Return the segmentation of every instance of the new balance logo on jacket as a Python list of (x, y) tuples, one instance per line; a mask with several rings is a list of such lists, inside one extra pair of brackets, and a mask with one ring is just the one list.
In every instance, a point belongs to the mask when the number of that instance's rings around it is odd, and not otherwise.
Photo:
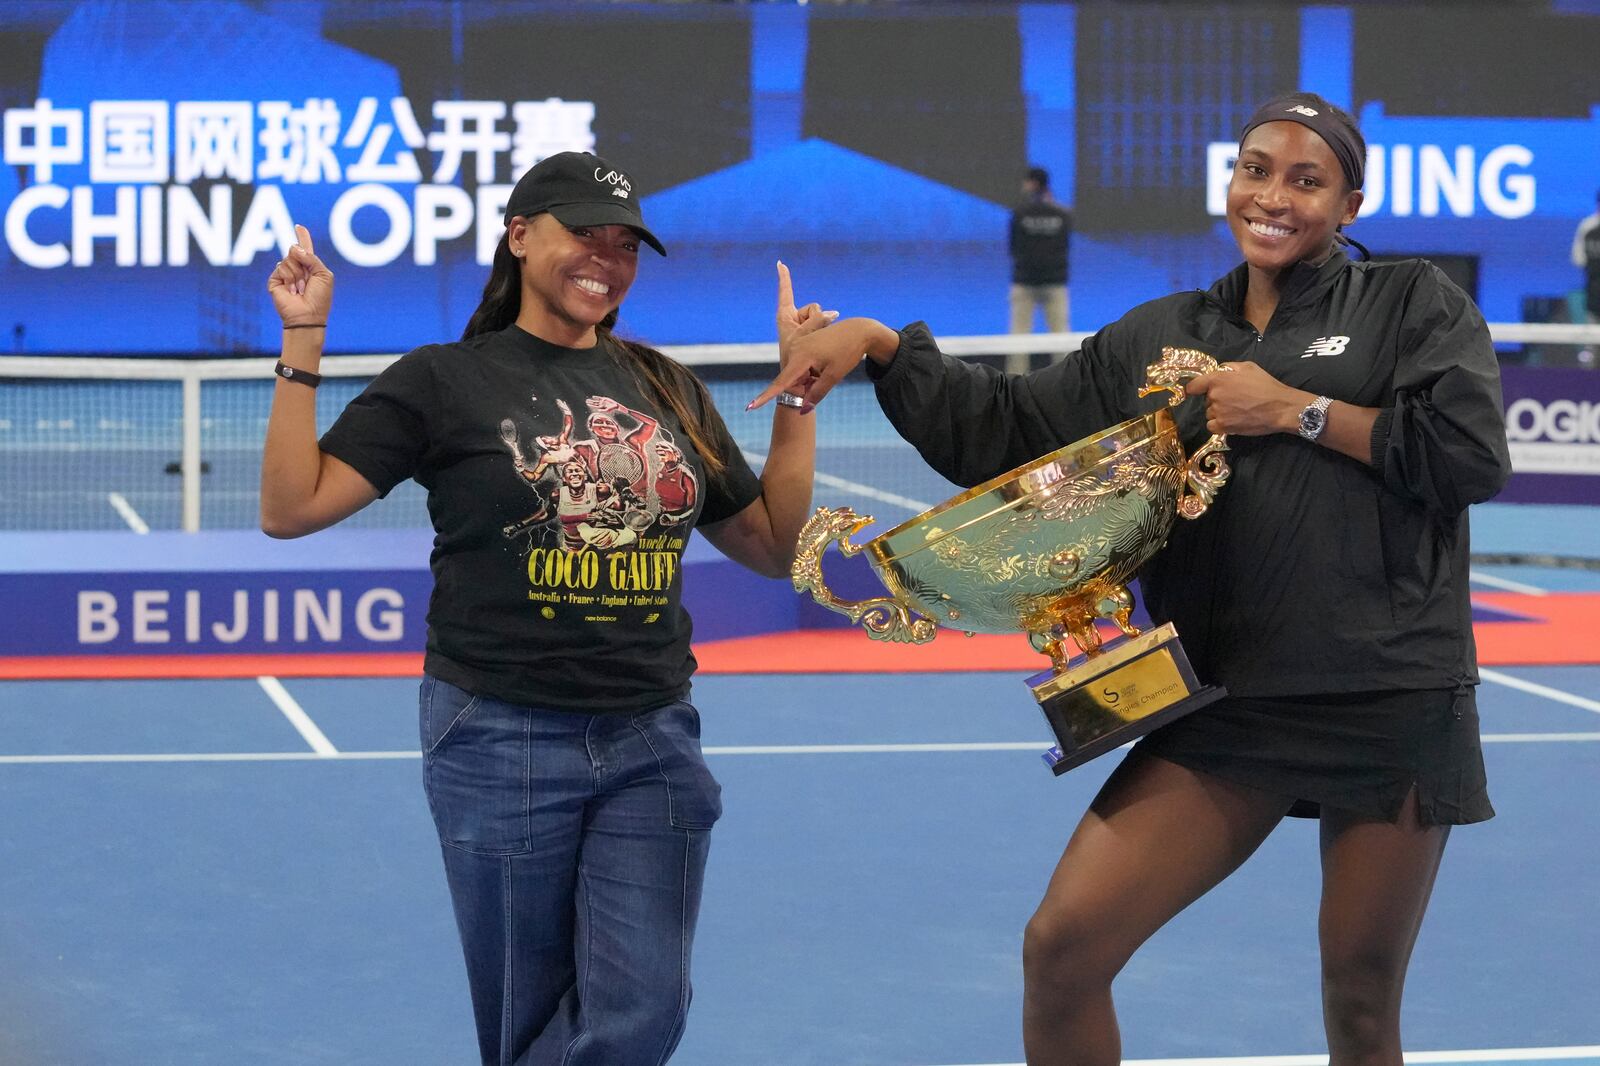
[(1315, 356), (1330, 356), (1342, 354), (1351, 339), (1347, 336), (1330, 336), (1318, 338), (1311, 343), (1300, 358), (1309, 358)]

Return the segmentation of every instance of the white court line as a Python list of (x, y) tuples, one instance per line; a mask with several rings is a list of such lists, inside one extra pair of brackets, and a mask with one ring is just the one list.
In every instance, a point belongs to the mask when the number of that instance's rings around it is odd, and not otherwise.
[(919, 514), (931, 509), (934, 505), (916, 500), (832, 475), (819, 472), (814, 475), (815, 481), (830, 486), (892, 504), (909, 510), (915, 514)]
[[(1600, 1059), (1600, 1045), (1538, 1048), (1478, 1049), (1452, 1051), (1405, 1052), (1402, 1059), (1409, 1064), (1484, 1063)], [(1126, 1060), (1123, 1066), (1327, 1066), (1329, 1059), (1326, 1054), (1318, 1055), (1294, 1055)], [(967, 1066), (1026, 1066), (1022, 1063), (967, 1064)]]
[[(1487, 1063), (1600, 1059), (1600, 1045), (1582, 1046), (1535, 1048), (1477, 1049), (1451, 1051), (1404, 1052), (1403, 1057), (1405, 1064)], [(1329, 1059), (1326, 1054), (1316, 1055), (1293, 1055), (1125, 1060), (1124, 1066), (1327, 1066)], [(1026, 1066), (1022, 1063), (990, 1063), (986, 1064), (964, 1064), (964, 1066)]]
[(1479, 674), (1482, 679), (1597, 713), (1600, 713), (1600, 702), (1525, 680), (1493, 670), (1480, 667)]
[(127, 500), (119, 493), (113, 492), (108, 494), (108, 501), (130, 527), (138, 534), (148, 534), (150, 531), (148, 526)]
[(1044, 751), (1050, 746), (1048, 741), (1041, 740), (1028, 742), (914, 743), (868, 744), (776, 745), (704, 747), (705, 755), (780, 755), (845, 754), (875, 754), (932, 752)]
[(314, 751), (291, 752), (187, 753), (0, 756), (0, 764), (103, 764), (126, 763), (192, 763), (311, 761), (325, 762), (420, 759), (420, 751), (402, 751), (339, 752), (324, 754)]
[[(155, 763), (291, 761), (361, 761), (419, 759), (421, 754), (416, 750), (339, 752), (328, 743), (328, 751), (290, 752), (99, 754), (0, 755), (0, 764)], [(841, 754), (882, 754), (931, 752), (954, 753), (1022, 751), (1043, 753), (1048, 748), (1048, 740), (1022, 742), (966, 743), (709, 746), (702, 749), (707, 756), (813, 755)], [(1485, 743), (1504, 742), (1600, 742), (1600, 731), (1576, 733), (1488, 734), (1482, 738)]]
[(1564, 742), (1600, 741), (1600, 732), (1572, 733), (1528, 733), (1488, 734), (1481, 737), (1483, 743)]
[(337, 756), (339, 752), (276, 678), (268, 676), (257, 677), (258, 684), (306, 741), (316, 754), (323, 756)]
[(1474, 569), (1469, 571), (1469, 581), (1503, 590), (1538, 596), (1544, 596), (1549, 595), (1549, 590), (1529, 585), (1519, 582), (1482, 573)]
[[(901, 507), (917, 514), (930, 510), (935, 504), (920, 501), (868, 485), (818, 471), (813, 474), (815, 482)], [(745, 449), (740, 449), (747, 459), (757, 464), (765, 464), (767, 455)]]

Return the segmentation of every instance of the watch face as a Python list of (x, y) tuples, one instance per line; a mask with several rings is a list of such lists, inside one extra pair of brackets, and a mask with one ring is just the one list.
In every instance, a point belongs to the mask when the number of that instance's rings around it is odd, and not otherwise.
[(1302, 411), (1300, 418), (1300, 431), (1302, 435), (1311, 438), (1316, 437), (1324, 427), (1326, 419), (1326, 412), (1321, 406), (1311, 405)]

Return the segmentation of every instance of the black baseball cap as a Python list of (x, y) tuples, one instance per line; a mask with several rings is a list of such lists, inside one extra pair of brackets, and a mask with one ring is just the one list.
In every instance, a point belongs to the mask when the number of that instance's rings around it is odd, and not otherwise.
[(528, 218), (547, 211), (565, 226), (621, 225), (629, 227), (661, 255), (666, 256), (664, 245), (644, 227), (638, 204), (639, 192), (625, 173), (605, 160), (590, 153), (565, 152), (545, 158), (525, 173), (514, 187), (506, 206), (505, 221), (507, 225), (517, 216)]

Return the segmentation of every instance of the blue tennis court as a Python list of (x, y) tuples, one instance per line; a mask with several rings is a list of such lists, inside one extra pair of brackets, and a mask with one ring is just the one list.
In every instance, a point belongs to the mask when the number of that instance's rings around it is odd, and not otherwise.
[[(0, 1061), (9, 1064), (462, 1063), (474, 1045), (464, 976), (416, 758), (415, 684), (393, 679), (0, 682), (0, 899)], [(1053, 779), (1038, 757), (1049, 734), (1018, 678), (1004, 672), (931, 675), (707, 676), (696, 684), (709, 756), (725, 790), (696, 956), (696, 999), (678, 1061), (709, 1066), (961, 1066), (1020, 1062), (1020, 934), (1067, 835), (1115, 757)], [(1422, 1062), (1600, 1061), (1600, 858), (1600, 666), (1490, 669), (1480, 696), (1496, 820), (1455, 831), (1410, 974), (1407, 1041)], [(1117, 985), (1129, 1059), (1306, 1061), (1322, 1046), (1315, 945), (1316, 841), (1313, 823), (1287, 822), (1237, 875), (1160, 932)], [(1551, 591), (1600, 591), (1600, 575), (1548, 570)]]
[[(228, 680), (0, 681), (0, 899), (0, 1064), (455, 1064), (474, 1058), (466, 985), (436, 842), (421, 790), (412, 680), (269, 678)], [(1052, 740), (1018, 674), (1000, 671), (958, 674), (717, 674), (696, 682), (709, 757), (725, 788), (696, 955), (696, 997), (678, 1062), (708, 1066), (983, 1066), (1020, 1062), (1021, 933), (1066, 839), (1115, 757), (1053, 779), (1039, 757)], [(1416, 1063), (1600, 1061), (1600, 666), (1586, 654), (1487, 669), (1480, 698), (1496, 820), (1455, 831), (1408, 981), (1407, 1032)], [(1288, 821), (1238, 874), (1163, 930), (1120, 978), (1117, 989), (1129, 1059), (1313, 1064), (1322, 1045), (1316, 948), (1317, 845), (1313, 823)], [(36, 528), (40, 512), (67, 514), (74, 529), (126, 529), (129, 510), (158, 530), (179, 524), (178, 419), (157, 413), (98, 419), (83, 384), (63, 412), (12, 396), (0, 440), (30, 473), (0, 489), (5, 525)], [(1523, 563), (1475, 570), (1475, 592), (1519, 597), (1509, 613), (1600, 593), (1600, 538), (1591, 508), (1490, 504), (1475, 509), (1474, 550)], [(878, 419), (840, 417), (822, 428), (817, 499), (897, 522), (951, 493)], [(208, 384), (202, 524), (224, 529), (254, 525), (260, 383)], [(746, 449), (763, 448), (766, 414), (743, 415), (750, 382), (721, 382), (716, 398)], [(360, 520), (372, 525), (419, 525), (421, 496), (409, 485)], [(871, 408), (863, 382), (837, 404)]]

